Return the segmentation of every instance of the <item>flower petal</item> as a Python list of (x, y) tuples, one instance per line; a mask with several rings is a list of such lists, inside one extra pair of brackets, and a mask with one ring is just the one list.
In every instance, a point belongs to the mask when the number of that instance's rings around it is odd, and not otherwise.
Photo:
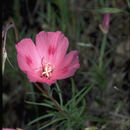
[(62, 61), (64, 56), (65, 56), (69, 43), (67, 38), (59, 31), (55, 32), (49, 32), (41, 31), (38, 35), (37, 33), (36, 40), (36, 47), (39, 53), (39, 54), (41, 57), (42, 59), (44, 56), (45, 61), (53, 64), (57, 65)]
[(39, 74), (38, 76), (38, 72), (37, 74), (32, 72), (27, 72), (27, 75), (30, 82), (38, 82), (45, 83), (49, 85), (50, 85), (56, 82), (56, 80), (50, 79), (45, 78), (47, 77), (41, 78)]
[(77, 51), (72, 51), (66, 55), (63, 60), (63, 63), (62, 63), (60, 68), (56, 68), (55, 73), (54, 71), (53, 77), (55, 77), (57, 79), (62, 79), (67, 78), (73, 76), (76, 70), (80, 67), (78, 53)]
[(36, 49), (36, 48), (32, 40), (30, 39), (25, 39), (21, 40), (17, 45), (16, 43), (17, 54), (18, 52), (17, 57), (17, 58), (20, 69), (24, 71), (24, 72), (27, 71), (34, 71), (35, 69), (40, 67), (41, 65), (41, 61)]
[(25, 56), (18, 54), (17, 55), (17, 59), (19, 67), (22, 71), (26, 73), (27, 71), (31, 71), (31, 69), (27, 63), (26, 60)]

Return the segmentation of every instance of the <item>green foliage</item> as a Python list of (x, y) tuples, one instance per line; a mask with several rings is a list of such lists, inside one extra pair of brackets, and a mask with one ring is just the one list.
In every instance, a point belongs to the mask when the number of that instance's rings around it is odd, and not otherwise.
[[(41, 11), (37, 11), (37, 12), (39, 16), (39, 21), (41, 24), (43, 30), (51, 31), (55, 31), (59, 30), (63, 32), (66, 35), (70, 37), (71, 37), (72, 40), (77, 41), (80, 35), (82, 19), (82, 16), (79, 20), (77, 17), (74, 10), (72, 10), (70, 11), (68, 4), (69, 3), (65, 0), (48, 0), (43, 2), (47, 8), (46, 9), (46, 13), (44, 13)], [(73, 38), (74, 36), (74, 40)], [(74, 5), (74, 2), (73, 3)]]
[[(17, 63), (15, 45), (16, 41), (14, 36), (14, 32), (12, 30), (8, 32), (7, 39), (7, 44), (6, 46), (8, 57), (6, 57), (6, 54), (3, 54), (3, 69), (5, 68), (5, 75), (8, 75), (8, 77), (6, 76), (11, 82), (16, 82), (16, 84), (9, 87), (14, 87), (14, 89), (21, 85), (27, 86), (30, 92), (26, 92), (27, 97), (29, 97), (29, 100), (25, 100), (25, 104), (26, 103), (34, 109), (34, 114), (36, 118), (32, 121), (28, 123), (29, 126), (35, 124), (38, 130), (43, 129), (49, 127), (58, 128), (62, 130), (70, 129), (71, 128), (75, 130), (83, 129), (87, 127), (88, 130), (93, 130), (98, 128), (94, 126), (86, 126), (86, 121), (97, 122), (102, 123), (106, 123), (111, 119), (103, 119), (89, 116), (86, 109), (86, 98), (87, 94), (91, 91), (93, 87), (97, 87), (101, 90), (102, 94), (103, 94), (109, 82), (108, 78), (110, 76), (107, 70), (111, 68), (108, 67), (113, 59), (106, 57), (116, 48), (111, 47), (112, 49), (107, 50), (106, 48), (108, 43), (106, 34), (101, 37), (102, 41), (100, 44), (100, 49), (95, 45), (89, 41), (87, 41), (91, 36), (87, 39), (86, 37), (92, 33), (97, 31), (93, 29), (99, 25), (92, 27), (91, 24), (93, 24), (91, 20), (92, 16), (96, 17), (98, 13), (97, 19), (100, 19), (101, 15), (105, 13), (109, 13), (113, 15), (112, 17), (114, 22), (114, 15), (121, 13), (124, 15), (125, 11), (123, 10), (126, 8), (113, 7), (109, 8), (110, 3), (109, 0), (100, 0), (96, 2), (98, 8), (92, 8), (92, 13), (94, 12), (91, 17), (87, 14), (89, 12), (88, 9), (82, 9), (82, 6), (78, 9), (76, 5), (76, 1), (72, 0), (71, 1), (63, 0), (47, 0), (37, 1), (40, 3), (35, 11), (29, 13), (32, 15), (27, 16), (30, 22), (31, 26), (26, 23), (24, 26), (24, 17), (22, 16), (20, 11), (21, 5), (20, 1), (14, 0), (13, 8), (14, 16), (13, 18), (19, 30), (19, 40), (20, 40), (26, 37), (32, 38), (35, 42), (35, 35), (39, 30), (39, 25), (41, 30), (50, 31), (55, 31), (59, 30), (63, 32), (69, 39), (70, 43), (72, 49), (77, 47), (77, 42), (82, 47), (86, 49), (88, 47), (92, 48), (97, 49), (98, 55), (96, 60), (92, 59), (87, 56), (87, 58), (91, 64), (88, 68), (89, 72), (81, 72), (86, 76), (82, 77), (85, 82), (82, 85), (79, 83), (75, 85), (74, 79), (71, 79), (72, 97), (68, 100), (66, 104), (64, 104), (64, 99), (60, 87), (57, 82), (52, 90), (49, 86), (46, 87), (49, 95), (52, 96), (54, 91), (57, 93), (59, 100), (55, 100), (56, 104), (62, 109), (65, 114), (58, 110), (54, 102), (53, 103), (46, 94), (42, 93), (36, 93), (33, 87), (22, 73), (19, 74), (19, 71)], [(116, 103), (116, 111), (119, 112), (124, 106), (123, 100)], [(94, 94), (96, 103), (103, 107), (104, 103), (102, 100), (102, 97), (97, 97)], [(40, 115), (38, 108), (47, 108), (44, 115)], [(130, 121), (129, 120), (124, 123), (124, 127), (129, 129), (129, 125)], [(39, 101), (37, 100), (39, 96), (43, 97), (43, 101)], [(126, 0), (129, 9), (130, 8), (130, 4), (129, 0)], [(80, 56), (84, 55), (86, 50), (84, 52), (80, 52)], [(34, 27), (32, 26), (34, 22), (38, 23)], [(92, 79), (92, 83), (87, 79), (88, 77)], [(88, 11), (87, 13), (79, 16), (83, 12)], [(79, 88), (83, 85), (82, 89), (78, 90), (78, 86)], [(84, 59), (79, 60), (83, 63)], [(26, 9), (29, 11), (29, 7), (27, 7)], [(18, 81), (21, 81), (20, 85), (19, 85)], [(88, 0), (88, 5), (91, 4)], [(111, 33), (110, 38), (113, 37)], [(116, 3), (115, 0), (112, 2)], [(80, 13), (80, 8), (81, 8), (81, 12)], [(7, 100), (4, 96), (5, 100)]]
[[(41, 106), (50, 108), (45, 115), (38, 117), (34, 120), (28, 123), (28, 125), (31, 125), (40, 121), (44, 119), (49, 120), (43, 125), (39, 125), (41, 126), (37, 129), (40, 130), (49, 126), (53, 126), (56, 130), (56, 128), (65, 129), (72, 128), (76, 130), (76, 129), (78, 130), (80, 128), (85, 128), (86, 126), (86, 121), (88, 120), (96, 122), (102, 122), (109, 121), (106, 119), (101, 119), (90, 117), (86, 114), (86, 104), (85, 97), (90, 90), (94, 87), (94, 84), (87, 84), (84, 88), (79, 91), (76, 89), (75, 84), (73, 79), (71, 79), (72, 87), (72, 98), (65, 104), (63, 104), (63, 100), (61, 91), (59, 86), (57, 82), (56, 85), (56, 89), (54, 89), (50, 92), (52, 92), (56, 91), (59, 97), (59, 102), (60, 103), (56, 102), (59, 107), (63, 110), (65, 114), (64, 115), (61, 111), (57, 111), (57, 108), (53, 102), (49, 100), (49, 98), (43, 94), (41, 95), (47, 98), (46, 99), (44, 103), (40, 103), (32, 101), (24, 101), (27, 103), (33, 105), (39, 105)], [(29, 94), (37, 94), (35, 93), (26, 93)]]
[(111, 51), (105, 53), (105, 50), (107, 42), (107, 34), (104, 34), (104, 36), (102, 40), (100, 52), (99, 57), (99, 59), (95, 61), (89, 58), (89, 60), (92, 65), (92, 67), (89, 72), (83, 72), (81, 73), (89, 76), (91, 76), (94, 80), (94, 84), (100, 88), (101, 92), (103, 92), (107, 86), (108, 81), (108, 77), (110, 75), (106, 73), (107, 71), (107, 69), (112, 60), (111, 58), (109, 59), (104, 63), (104, 60), (108, 53), (109, 54)]
[(120, 13), (124, 11), (118, 8), (103, 8), (101, 9), (96, 9), (95, 11), (102, 14), (107, 13), (111, 13), (109, 14), (116, 13)]

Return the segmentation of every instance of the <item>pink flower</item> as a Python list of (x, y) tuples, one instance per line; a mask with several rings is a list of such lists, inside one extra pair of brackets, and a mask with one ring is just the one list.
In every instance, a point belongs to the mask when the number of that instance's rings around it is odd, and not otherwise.
[(36, 35), (36, 45), (34, 44), (32, 40), (27, 38), (22, 40), (17, 44), (16, 43), (17, 55), (18, 64), (20, 68), (27, 76), (31, 83), (32, 82), (38, 82), (45, 83), (49, 85), (56, 82), (56, 80), (68, 78), (68, 77), (73, 76), (76, 71), (80, 66), (79, 64), (78, 53), (77, 51), (71, 51), (70, 53), (66, 54), (66, 52), (68, 48), (69, 43), (67, 38), (59, 31), (55, 32), (48, 32), (42, 31)]

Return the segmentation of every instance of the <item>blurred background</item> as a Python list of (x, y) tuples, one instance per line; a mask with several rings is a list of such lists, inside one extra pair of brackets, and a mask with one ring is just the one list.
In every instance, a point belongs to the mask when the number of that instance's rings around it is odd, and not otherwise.
[[(111, 118), (115, 121), (108, 123), (95, 123), (91, 122), (91, 124), (100, 130), (129, 130), (130, 127), (123, 122), (130, 119), (130, 37), (130, 4), (129, 0), (8, 0), (4, 0), (2, 7), (2, 31), (4, 31), (11, 18), (15, 25), (17, 32), (18, 40), (12, 27), (8, 30), (6, 43), (7, 59), (5, 63), (3, 78), (3, 91), (2, 95), (3, 105), (3, 127), (14, 128), (18, 128), (16, 127), (32, 130), (34, 128), (26, 128), (27, 123), (46, 112), (46, 108), (27, 104), (23, 101), (30, 98), (25, 93), (29, 91), (35, 91), (39, 92), (32, 83), (29, 82), (25, 74), (19, 70), (17, 62), (15, 44), (23, 38), (32, 38), (35, 42), (35, 35), (41, 31), (54, 31), (61, 30), (69, 40), (70, 45), (68, 50), (78, 50), (80, 63), (80, 68), (73, 77), (77, 89), (80, 90), (88, 83), (95, 82), (95, 87), (86, 96), (86, 113), (91, 116), (102, 118)], [(109, 30), (107, 36), (107, 42), (103, 62), (104, 68), (100, 76), (98, 73), (96, 67), (100, 53), (101, 43), (104, 35), (99, 25), (103, 23), (103, 15), (102, 8), (113, 8), (120, 9), (113, 12), (109, 11), (110, 15), (110, 21)], [(62, 91), (63, 99), (65, 103), (71, 98), (71, 81), (69, 78), (58, 82)], [(33, 100), (43, 100), (39, 97), (32, 97)], [(108, 127), (103, 128), (104, 124)], [(55, 100), (57, 98), (54, 93)]]

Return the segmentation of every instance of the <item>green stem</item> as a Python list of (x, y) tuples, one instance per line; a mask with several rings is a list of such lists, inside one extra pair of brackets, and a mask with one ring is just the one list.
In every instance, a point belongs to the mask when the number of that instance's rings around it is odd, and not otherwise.
[(105, 49), (107, 41), (107, 34), (104, 34), (103, 40), (102, 41), (100, 53), (99, 62), (99, 73), (102, 69), (103, 65), (103, 61)]
[(58, 110), (68, 119), (70, 119), (74, 121), (76, 120), (71, 117), (71, 116), (64, 112), (64, 111), (59, 105), (58, 103), (57, 105), (57, 103), (53, 97), (51, 96), (44, 90), (36, 83), (34, 83), (37, 88), (43, 93), (53, 102), (57, 109)]
[(63, 105), (63, 103), (61, 91), (59, 86), (57, 82), (55, 83), (57, 88), (60, 100), (61, 108)]

